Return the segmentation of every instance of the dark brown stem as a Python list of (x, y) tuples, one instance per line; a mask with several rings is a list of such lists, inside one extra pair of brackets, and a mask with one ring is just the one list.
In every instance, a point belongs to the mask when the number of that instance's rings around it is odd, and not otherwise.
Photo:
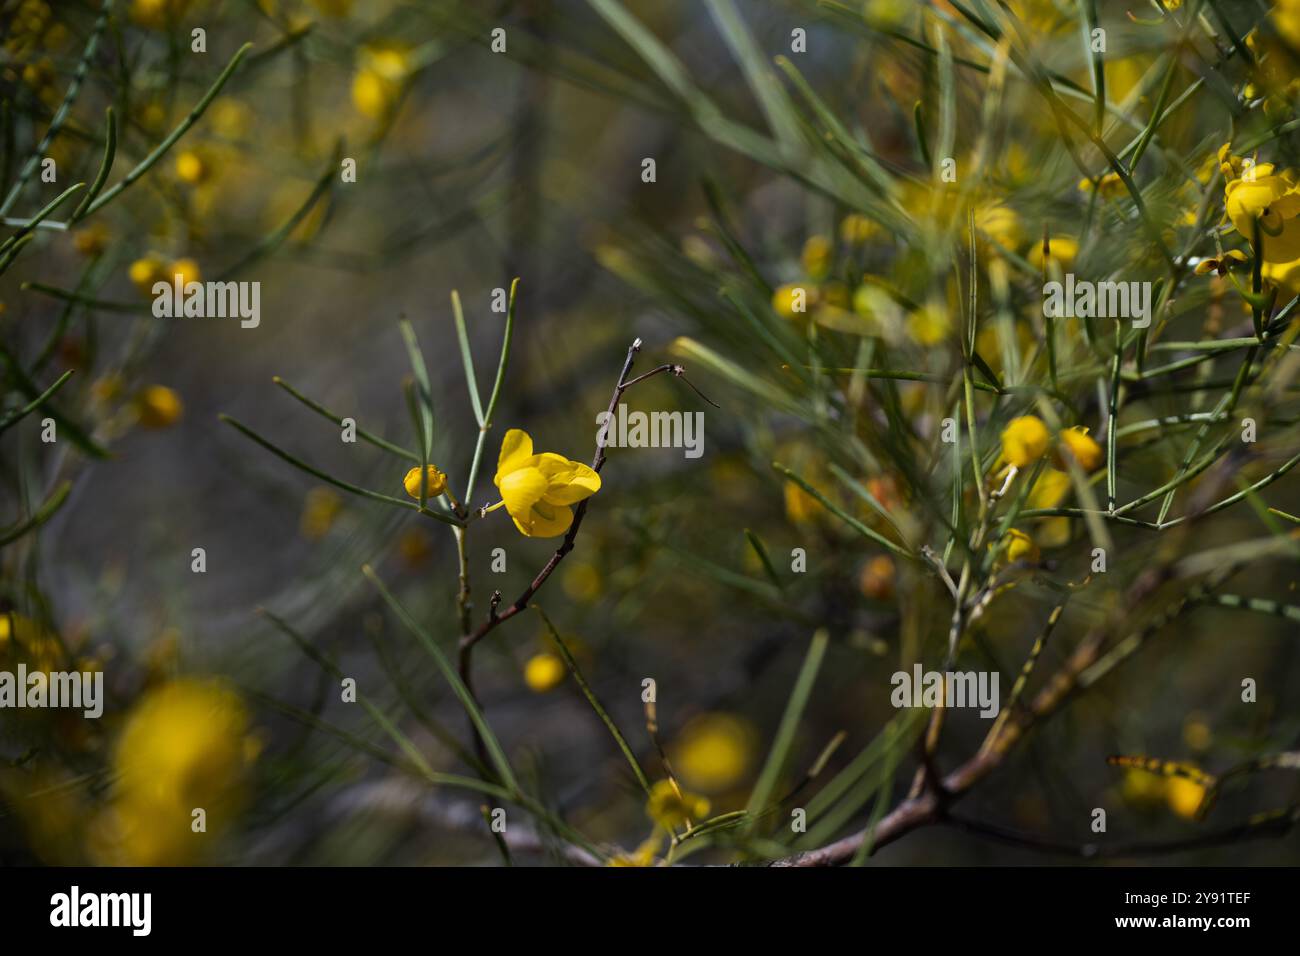
[[(544, 566), (515, 601), (503, 610), (498, 610), (497, 601), (493, 604), (486, 619), (471, 633), (464, 634), (460, 639), (458, 666), (462, 681), (473, 696), (472, 671), (472, 648), (498, 626), (527, 608), (532, 597), (544, 584), (567, 554), (572, 551), (591, 499), (587, 497), (576, 506), (573, 521), (562, 542)], [(630, 347), (608, 407), (608, 414), (612, 416), (625, 391), (634, 384), (664, 372), (672, 372), (680, 376), (681, 366), (663, 365), (632, 379), (627, 378), (642, 344), (638, 337)], [(591, 465), (593, 471), (600, 472), (606, 460), (605, 445), (599, 441)], [(476, 750), (483, 751), (483, 743), (473, 728)], [(480, 759), (486, 755), (480, 751)]]

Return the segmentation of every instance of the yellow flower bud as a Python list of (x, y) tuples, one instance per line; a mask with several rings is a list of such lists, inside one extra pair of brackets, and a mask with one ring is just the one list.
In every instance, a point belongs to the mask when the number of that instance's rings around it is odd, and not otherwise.
[(175, 162), (175, 168), (178, 178), (191, 185), (198, 184), (208, 177), (208, 169), (206, 163), (197, 151), (185, 150), (178, 155)]
[[(427, 466), (426, 489), (426, 498), (434, 498), (442, 494), (446, 488), (446, 475), (435, 466), (431, 464)], [(403, 482), (405, 489), (410, 496), (418, 500), (420, 494), (421, 478), (420, 467), (413, 467), (407, 473)]]
[(821, 235), (815, 235), (808, 238), (804, 245), (801, 256), (802, 265), (806, 273), (814, 280), (821, 280), (829, 274), (833, 260), (834, 246), (830, 239)]

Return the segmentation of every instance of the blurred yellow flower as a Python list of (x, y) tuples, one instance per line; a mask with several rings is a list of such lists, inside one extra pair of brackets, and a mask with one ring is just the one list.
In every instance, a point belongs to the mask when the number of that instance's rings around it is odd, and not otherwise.
[(578, 602), (589, 603), (597, 599), (602, 592), (602, 577), (598, 568), (590, 562), (569, 560), (561, 579), (561, 584), (567, 596)]
[(1081, 426), (1076, 426), (1061, 431), (1059, 438), (1062, 451), (1068, 452), (1085, 472), (1090, 472), (1098, 468), (1104, 457), (1101, 447), (1088, 433), (1087, 429)]
[(815, 280), (819, 281), (829, 275), (834, 255), (834, 245), (828, 237), (821, 235), (812, 235), (806, 241), (801, 252), (801, 261), (804, 269), (808, 276)]
[(879, 225), (873, 220), (863, 215), (854, 213), (846, 216), (840, 224), (840, 235), (844, 242), (853, 245), (860, 245), (865, 243), (875, 236), (879, 231)]
[(1018, 468), (1023, 468), (1036, 461), (1046, 453), (1050, 444), (1050, 434), (1045, 424), (1038, 417), (1030, 415), (1018, 417), (1011, 420), (1001, 434), (1002, 454), (1007, 461)]
[(1095, 189), (1100, 196), (1108, 200), (1123, 196), (1127, 191), (1122, 179), (1117, 172), (1111, 171), (1102, 176), (1095, 182), (1089, 178), (1084, 178), (1079, 181), (1078, 186), (1079, 190), (1086, 193), (1090, 193)]
[(1279, 0), (1270, 11), (1274, 26), (1278, 33), (1293, 49), (1300, 50), (1300, 0)]
[(535, 537), (553, 537), (566, 533), (573, 520), (572, 506), (600, 490), (600, 476), (589, 467), (554, 453), (533, 454), (532, 438), (521, 429), (510, 429), (504, 437), (494, 482), (502, 495), (502, 502), (521, 534)]
[(910, 313), (908, 317), (908, 332), (912, 339), (919, 344), (926, 347), (936, 345), (943, 341), (951, 334), (952, 325), (948, 310), (939, 304), (931, 302)]
[(546, 693), (563, 683), (567, 670), (565, 663), (558, 655), (548, 652), (542, 652), (531, 657), (526, 663), (524, 669), (524, 679), (529, 688), (537, 693)]
[(647, 867), (654, 866), (656, 862), (656, 855), (662, 845), (662, 833), (656, 833), (655, 835), (642, 842), (632, 854), (620, 853), (610, 858), (607, 865), (611, 867)]
[(1071, 485), (1071, 478), (1066, 472), (1053, 468), (1045, 468), (1039, 475), (1027, 499), (1027, 507), (1034, 509), (1049, 509), (1057, 507), (1069, 492)]
[(1178, 776), (1168, 778), (1166, 790), (1166, 799), (1171, 810), (1176, 814), (1186, 819), (1195, 819), (1206, 794), (1206, 788), (1202, 783)]
[(396, 106), (412, 67), (408, 50), (402, 45), (386, 43), (365, 47), (360, 51), (358, 67), (353, 79), (352, 90), (353, 103), (362, 114), (372, 119), (379, 120), (385, 119)]
[(793, 318), (798, 315), (805, 315), (816, 300), (816, 288), (795, 283), (782, 285), (774, 291), (772, 299), (772, 307), (780, 315), (786, 318)]
[(157, 281), (168, 281), (166, 267), (163, 261), (155, 255), (151, 254), (133, 261), (128, 270), (128, 274), (131, 281), (142, 295), (151, 296), (153, 286)]
[[(1067, 235), (1051, 236), (1048, 241), (1048, 258), (1063, 270), (1068, 270), (1073, 264), (1080, 249), (1077, 240)], [(1040, 239), (1031, 246), (1027, 257), (1029, 262), (1037, 269), (1043, 269), (1046, 261), (1044, 255), (1043, 244)]]
[[(446, 489), (447, 484), (446, 475), (435, 466), (430, 463), (425, 472), (426, 498), (431, 499), (440, 496)], [(419, 499), (421, 483), (421, 470), (418, 466), (410, 469), (404, 477), (403, 482), (404, 489), (412, 498)]]
[(183, 415), (183, 404), (177, 392), (165, 386), (159, 385), (152, 385), (144, 388), (136, 397), (134, 404), (139, 424), (146, 428), (157, 429), (169, 427), (177, 422)]
[(91, 257), (98, 256), (107, 248), (111, 235), (107, 227), (102, 222), (96, 221), (74, 231), (73, 236), (73, 244), (76, 251), (83, 256)]
[[(244, 777), (258, 750), (256, 739), (249, 734), (249, 717), (239, 696), (221, 683), (183, 677), (144, 694), (128, 715), (112, 761), (116, 779), (110, 806), (101, 818), (97, 852), (103, 862), (121, 865), (178, 865), (198, 860), (212, 833), (227, 829), (242, 803)], [(195, 810), (203, 810), (207, 837), (194, 829)]]
[(192, 0), (132, 0), (129, 15), (132, 21), (141, 26), (153, 29), (160, 29), (169, 26), (185, 13)]
[(1023, 232), (1019, 216), (1010, 208), (1001, 204), (994, 204), (980, 207), (976, 212), (975, 217), (976, 230), (1005, 251), (1014, 251), (1023, 241)]
[(710, 809), (710, 801), (705, 797), (684, 791), (680, 792), (671, 780), (664, 779), (654, 782), (646, 807), (647, 815), (660, 827), (666, 830), (672, 830), (688, 823), (697, 822), (706, 817)]
[(200, 267), (195, 259), (189, 257), (173, 260), (164, 279), (174, 281), (175, 276), (179, 276), (183, 286), (191, 282), (202, 282)]
[(309, 490), (305, 498), (303, 510), (300, 519), (300, 533), (309, 540), (319, 540), (329, 532), (342, 508), (342, 499), (333, 489), (320, 485)]
[(196, 185), (207, 178), (209, 170), (204, 159), (197, 150), (184, 150), (177, 155), (175, 162), (175, 169), (178, 178), (187, 184)]
[(673, 765), (684, 783), (701, 791), (715, 793), (740, 783), (752, 766), (756, 753), (758, 734), (750, 722), (736, 715), (711, 711), (694, 718), (683, 728), (672, 749)]

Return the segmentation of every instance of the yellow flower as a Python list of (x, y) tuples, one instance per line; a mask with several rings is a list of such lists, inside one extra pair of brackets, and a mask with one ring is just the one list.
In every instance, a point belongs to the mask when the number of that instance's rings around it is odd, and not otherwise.
[(209, 172), (208, 166), (202, 156), (196, 150), (185, 150), (178, 155), (175, 162), (175, 168), (178, 178), (191, 185), (197, 184), (206, 179)]
[(666, 830), (671, 830), (691, 822), (697, 822), (706, 817), (710, 809), (710, 801), (705, 797), (683, 791), (679, 793), (678, 789), (671, 780), (663, 779), (653, 784), (646, 808), (647, 815), (659, 826)]
[(524, 679), (529, 688), (537, 693), (546, 693), (558, 686), (564, 680), (567, 670), (564, 662), (558, 655), (548, 652), (543, 652), (533, 656), (526, 662), (524, 670)]
[(1078, 426), (1061, 431), (1060, 436), (1061, 448), (1069, 453), (1085, 472), (1090, 472), (1096, 469), (1101, 463), (1104, 457), (1102, 449), (1098, 444), (1088, 433), (1087, 429), (1081, 426)]
[(632, 854), (620, 853), (610, 858), (607, 865), (611, 867), (649, 867), (655, 865), (657, 854), (662, 845), (662, 833), (656, 833), (655, 835), (642, 842)]
[(1022, 243), (1023, 233), (1019, 217), (1011, 208), (1000, 204), (981, 207), (975, 214), (975, 222), (977, 230), (998, 246), (1007, 251), (1013, 251)]
[(803, 247), (801, 258), (803, 267), (807, 274), (815, 280), (821, 280), (829, 274), (833, 260), (834, 246), (830, 239), (821, 235), (813, 235), (807, 239)]
[(1270, 12), (1275, 28), (1280, 36), (1295, 49), (1300, 49), (1300, 0), (1279, 0)]
[(1121, 177), (1113, 170), (1100, 177), (1096, 182), (1089, 178), (1084, 178), (1079, 181), (1078, 187), (1082, 192), (1091, 193), (1095, 187), (1099, 195), (1106, 199), (1112, 199), (1122, 196), (1126, 193), (1126, 188)]
[(1206, 794), (1206, 788), (1202, 783), (1179, 776), (1173, 776), (1168, 779), (1166, 793), (1167, 802), (1173, 812), (1186, 819), (1195, 819)]
[(128, 716), (114, 756), (113, 767), (117, 778), (109, 810), (101, 820), (99, 853), (105, 862), (130, 865), (175, 865), (192, 861), (208, 841), (196, 837), (192, 827), (195, 810), (203, 810), (208, 835), (227, 827), (242, 803), (242, 778), (257, 753), (257, 742), (249, 733), (249, 716), (239, 696), (222, 684), (185, 677), (144, 694)]
[(201, 282), (201, 272), (197, 261), (188, 257), (175, 260), (171, 263), (166, 279), (172, 279), (179, 275), (183, 286), (191, 282)]
[(1239, 234), (1253, 242), (1255, 220), (1259, 222), (1265, 261), (1275, 263), (1288, 262), (1300, 257), (1300, 194), (1293, 174), (1289, 169), (1279, 174), (1271, 162), (1242, 167), (1240, 177), (1227, 182), (1225, 186), (1225, 211)]
[(1011, 464), (1019, 468), (1025, 467), (1042, 457), (1048, 450), (1050, 443), (1050, 435), (1044, 423), (1035, 416), (1022, 416), (1011, 420), (1002, 433), (1002, 455)]
[(1066, 472), (1052, 468), (1046, 468), (1040, 474), (1027, 500), (1027, 506), (1031, 509), (1052, 509), (1060, 505), (1070, 490), (1071, 482), (1070, 476)]
[(352, 90), (353, 103), (360, 112), (372, 119), (381, 120), (387, 117), (395, 107), (412, 68), (409, 55), (405, 48), (395, 44), (384, 44), (365, 48), (361, 51), (359, 65), (353, 81)]
[(161, 29), (176, 21), (186, 10), (191, 0), (133, 0), (129, 13), (131, 20), (141, 26), (154, 29)]
[(853, 245), (861, 245), (873, 238), (879, 231), (879, 226), (875, 221), (863, 215), (854, 213), (846, 216), (840, 224), (840, 235), (844, 242)]
[(143, 389), (136, 397), (135, 406), (139, 424), (145, 428), (158, 429), (168, 427), (176, 423), (183, 415), (183, 404), (178, 394), (173, 390), (163, 385), (152, 385)]
[(793, 318), (797, 315), (806, 315), (810, 306), (814, 304), (816, 299), (816, 289), (797, 284), (784, 284), (774, 291), (772, 299), (772, 307), (780, 315), (786, 318)]
[(151, 254), (134, 261), (130, 266), (128, 272), (129, 278), (142, 295), (148, 296), (152, 295), (152, 286), (159, 281), (167, 281), (165, 265), (159, 257)]
[(109, 229), (101, 222), (97, 221), (73, 232), (73, 242), (75, 250), (81, 255), (89, 257), (97, 256), (106, 249), (110, 238)]
[(949, 336), (952, 330), (952, 324), (947, 310), (941, 305), (931, 302), (910, 313), (908, 317), (908, 330), (910, 337), (920, 345), (928, 347), (939, 344)]
[[(426, 469), (426, 498), (435, 498), (442, 494), (446, 489), (447, 484), (446, 475), (435, 466), (431, 464)], [(404, 477), (403, 484), (409, 496), (418, 500), (420, 494), (421, 476), (419, 466), (410, 469)]]
[[(1062, 270), (1070, 268), (1076, 259), (1079, 250), (1078, 241), (1069, 236), (1061, 235), (1050, 237), (1048, 243), (1049, 257), (1052, 262), (1057, 263)], [(1043, 269), (1045, 261), (1042, 241), (1036, 241), (1031, 247), (1027, 257), (1029, 262), (1037, 269)]]
[(1037, 563), (1040, 557), (1039, 549), (1032, 539), (1026, 534), (1016, 529), (1009, 529), (1001, 544), (1007, 563), (1014, 563), (1023, 561), (1029, 563)]
[(554, 537), (566, 533), (573, 520), (572, 506), (600, 490), (601, 482), (599, 475), (589, 467), (554, 453), (533, 454), (532, 438), (521, 429), (510, 429), (504, 437), (494, 482), (502, 495), (503, 503), (519, 531), (528, 537)]
[(342, 508), (342, 501), (339, 495), (328, 487), (320, 486), (308, 490), (300, 520), (300, 532), (306, 538), (313, 541), (321, 539), (329, 532)]
[(673, 765), (685, 784), (706, 792), (718, 792), (738, 784), (750, 770), (756, 754), (758, 733), (747, 720), (732, 714), (714, 712), (702, 714), (687, 723), (673, 747)]

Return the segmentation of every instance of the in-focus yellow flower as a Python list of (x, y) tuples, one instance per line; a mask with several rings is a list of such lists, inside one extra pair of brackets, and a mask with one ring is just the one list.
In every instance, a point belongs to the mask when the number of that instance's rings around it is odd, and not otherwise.
[(1288, 170), (1278, 174), (1271, 162), (1242, 167), (1241, 177), (1225, 183), (1225, 210), (1234, 227), (1244, 237), (1253, 242), (1255, 221), (1259, 223), (1265, 263), (1282, 263), (1300, 258), (1300, 195), (1293, 171)]
[(566, 533), (573, 520), (572, 506), (600, 490), (600, 476), (592, 468), (554, 453), (533, 454), (532, 438), (521, 429), (510, 429), (504, 437), (494, 482), (502, 496), (502, 502), (521, 534), (533, 537), (553, 537)]
[(1025, 533), (1016, 529), (1009, 529), (1003, 539), (1002, 548), (1007, 563), (1014, 563), (1023, 561), (1029, 563), (1038, 563), (1040, 556), (1039, 549), (1031, 537)]
[(1061, 450), (1069, 453), (1085, 472), (1091, 472), (1100, 466), (1104, 456), (1101, 447), (1088, 433), (1087, 429), (1081, 426), (1061, 430), (1060, 437)]
[(548, 652), (543, 652), (533, 656), (526, 662), (524, 670), (524, 679), (529, 688), (537, 693), (546, 693), (558, 686), (565, 678), (567, 671), (565, 663), (558, 655)]
[(1011, 464), (1019, 468), (1024, 468), (1041, 458), (1047, 451), (1050, 445), (1050, 434), (1045, 424), (1038, 417), (1030, 415), (1013, 418), (1001, 434), (1002, 456)]
[[(190, 862), (201, 855), (212, 834), (228, 827), (242, 803), (244, 774), (258, 752), (257, 740), (249, 734), (249, 716), (239, 696), (221, 683), (183, 677), (145, 694), (129, 713), (114, 755), (113, 768), (117, 776), (111, 804), (101, 823), (99, 853), (104, 862), (129, 865), (175, 865)], [(207, 839), (199, 837), (192, 828), (195, 810), (204, 810)]]
[(135, 407), (139, 424), (146, 428), (157, 429), (169, 427), (177, 422), (183, 415), (183, 404), (177, 392), (165, 386), (159, 385), (150, 385), (140, 391), (135, 400)]
[(711, 711), (688, 721), (671, 749), (673, 766), (684, 783), (701, 791), (715, 793), (734, 786), (741, 782), (752, 766), (756, 755), (758, 736), (752, 724), (737, 715)]
[[(1078, 255), (1079, 247), (1077, 240), (1072, 237), (1062, 235), (1048, 237), (1048, 260), (1057, 263), (1062, 270), (1070, 269)], [(1027, 259), (1036, 269), (1044, 269), (1045, 260), (1042, 240), (1038, 240), (1030, 247)]]
[(806, 315), (815, 303), (817, 290), (813, 287), (796, 283), (781, 285), (774, 291), (772, 299), (772, 307), (780, 315), (786, 318), (794, 318), (800, 315)]
[(361, 113), (372, 119), (381, 120), (387, 117), (397, 104), (406, 81), (412, 69), (409, 53), (404, 47), (392, 43), (366, 47), (360, 52), (358, 68), (353, 80), (352, 91), (353, 103)]
[(300, 533), (309, 540), (315, 541), (325, 537), (333, 525), (342, 508), (342, 501), (339, 495), (330, 488), (322, 486), (308, 490), (300, 520)]
[(679, 792), (671, 780), (665, 779), (653, 783), (646, 808), (647, 815), (659, 826), (666, 830), (672, 830), (691, 822), (698, 822), (708, 815), (711, 804), (707, 798), (684, 791)]
[(834, 245), (828, 237), (821, 235), (812, 235), (806, 241), (801, 252), (801, 261), (804, 269), (808, 276), (815, 280), (819, 281), (829, 275), (834, 255)]
[[(446, 475), (435, 466), (431, 464), (426, 469), (426, 499), (433, 499), (444, 493), (447, 485)], [(403, 479), (403, 487), (412, 498), (419, 500), (421, 480), (421, 471), (418, 466), (410, 469)]]

